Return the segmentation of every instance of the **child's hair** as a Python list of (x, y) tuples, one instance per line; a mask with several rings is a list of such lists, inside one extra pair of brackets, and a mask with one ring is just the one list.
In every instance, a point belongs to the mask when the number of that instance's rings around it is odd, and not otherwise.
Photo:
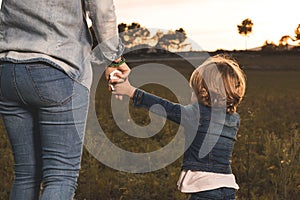
[(231, 114), (235, 112), (237, 107), (241, 101), (245, 93), (246, 85), (246, 78), (244, 73), (239, 66), (237, 62), (228, 56), (224, 55), (216, 55), (209, 58), (192, 73), (190, 80), (190, 85), (194, 92), (197, 97), (198, 101), (203, 104), (210, 107), (212, 106), (225, 105), (226, 101), (226, 108), (227, 112)]

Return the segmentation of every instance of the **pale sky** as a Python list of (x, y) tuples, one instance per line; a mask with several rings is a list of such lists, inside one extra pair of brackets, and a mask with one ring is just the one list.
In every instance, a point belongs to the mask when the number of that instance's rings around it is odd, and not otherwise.
[(300, 23), (300, 16), (299, 12), (300, 4), (300, 0), (148, 0), (115, 0), (117, 18), (119, 23), (123, 22), (128, 23), (137, 22), (149, 29), (174, 30), (182, 27), (187, 33), (188, 38), (192, 40), (203, 49), (211, 51), (218, 49), (226, 49), (230, 50), (237, 49), (245, 49), (245, 38), (238, 34), (237, 27), (245, 18), (250, 18), (254, 24), (253, 27), (253, 32), (247, 40), (247, 47), (250, 48), (261, 46), (267, 39), (277, 43), (283, 35), (294, 35), (294, 31)]
[(174, 30), (181, 27), (187, 32), (187, 36), (194, 41), (205, 50), (212, 51), (218, 49), (226, 49), (230, 50), (237, 49), (245, 49), (245, 38), (238, 34), (237, 27), (245, 18), (250, 18), (254, 24), (252, 33), (247, 40), (247, 49), (255, 47), (262, 46), (266, 40), (271, 40), (277, 44), (280, 39), (283, 35), (290, 35), (294, 36), (294, 32), (300, 22), (300, 17), (299, 12), (300, 4), (300, 0), (151, 0), (147, 1), (143, 0), (115, 0), (118, 23), (124, 22), (125, 23), (137, 22), (148, 28), (154, 28), (166, 30), (170, 29)]

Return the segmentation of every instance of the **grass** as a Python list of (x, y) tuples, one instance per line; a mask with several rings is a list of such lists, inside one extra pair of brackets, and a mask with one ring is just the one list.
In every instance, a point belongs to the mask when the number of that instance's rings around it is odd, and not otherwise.
[[(299, 57), (295, 55), (289, 58), (278, 55), (263, 57), (259, 56), (254, 59), (245, 55), (237, 54), (236, 59), (244, 66), (247, 79), (247, 89), (245, 98), (238, 109), (242, 119), (241, 127), (238, 133), (238, 140), (235, 146), (232, 166), (240, 188), (237, 194), (239, 199), (275, 199), (296, 200), (300, 195), (300, 160), (299, 155), (300, 151), (299, 122), (300, 100), (300, 70), (294, 67), (285, 67), (300, 65)], [(188, 196), (179, 192), (176, 187), (176, 182), (180, 173), (181, 157), (173, 163), (162, 169), (153, 172), (141, 174), (134, 174), (117, 171), (102, 164), (94, 158), (85, 150), (83, 155), (82, 166), (79, 179), (79, 185), (75, 198), (79, 200), (94, 200), (101, 199), (110, 200), (169, 199), (186, 200)], [(96, 106), (99, 121), (104, 131), (111, 141), (121, 148), (135, 152), (147, 152), (159, 149), (169, 143), (176, 133), (178, 126), (171, 122), (167, 122), (159, 133), (148, 139), (135, 138), (126, 134), (118, 128), (113, 120), (110, 108), (110, 94), (106, 90), (105, 83), (103, 79), (97, 91)], [(13, 179), (13, 158), (3, 124), (0, 124), (0, 175), (1, 179), (0, 188), (0, 199), (8, 199), (9, 192)], [(176, 96), (165, 87), (157, 85), (148, 85), (143, 87), (146, 90), (172, 100), (177, 101)], [(193, 68), (183, 61), (176, 61), (166, 62), (162, 61), (161, 64), (165, 64), (177, 70), (188, 78)], [(130, 108), (130, 112), (134, 121), (138, 124), (143, 125), (150, 123), (148, 112)], [(144, 63), (137, 63), (131, 62), (131, 66), (139, 66)], [(163, 75), (155, 73), (155, 76)], [(269, 66), (277, 66), (273, 68)]]

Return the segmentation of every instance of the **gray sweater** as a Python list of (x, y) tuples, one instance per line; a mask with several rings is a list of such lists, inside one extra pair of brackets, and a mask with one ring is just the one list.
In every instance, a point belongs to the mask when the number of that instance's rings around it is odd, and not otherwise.
[[(0, 61), (21, 62), (28, 62), (45, 61), (64, 71), (73, 79), (90, 89), (92, 79), (91, 60), (100, 65), (105, 64), (116, 59), (123, 53), (124, 47), (119, 38), (116, 21), (115, 9), (113, 0), (3, 0), (0, 15)], [(92, 21), (95, 34), (99, 44), (93, 51), (91, 50), (92, 41), (86, 20), (87, 13)]]

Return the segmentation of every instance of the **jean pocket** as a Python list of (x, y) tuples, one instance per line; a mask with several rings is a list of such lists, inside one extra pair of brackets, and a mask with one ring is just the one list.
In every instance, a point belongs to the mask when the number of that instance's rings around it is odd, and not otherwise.
[(31, 79), (34, 88), (41, 101), (51, 104), (64, 104), (69, 101), (74, 94), (74, 90), (73, 89), (74, 85), (74, 81), (64, 72), (46, 64), (40, 63), (35, 64), (27, 64), (26, 69)]

